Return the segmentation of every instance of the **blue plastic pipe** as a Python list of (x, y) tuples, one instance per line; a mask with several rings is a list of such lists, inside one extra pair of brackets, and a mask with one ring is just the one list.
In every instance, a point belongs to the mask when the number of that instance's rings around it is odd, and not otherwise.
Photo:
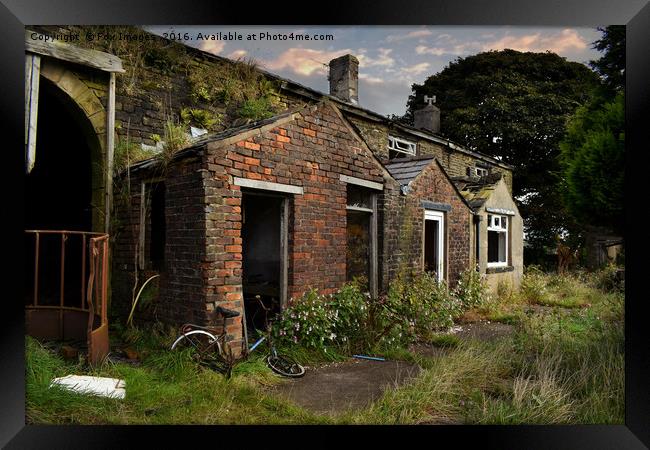
[(377, 357), (373, 357), (362, 355), (353, 355), (354, 358), (365, 359), (370, 360), (381, 361), (385, 361), (385, 359), (383, 358)]
[(260, 344), (266, 339), (266, 337), (262, 337), (257, 341), (250, 347), (249, 352), (251, 352)]

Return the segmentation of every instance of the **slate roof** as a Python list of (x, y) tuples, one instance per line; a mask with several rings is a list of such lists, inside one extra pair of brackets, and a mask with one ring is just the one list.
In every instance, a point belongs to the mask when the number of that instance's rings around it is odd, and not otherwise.
[(456, 186), (471, 207), (475, 210), (481, 208), (492, 194), (497, 184), (501, 180), (502, 174), (500, 173), (494, 173), (479, 179), (470, 179), (462, 177), (453, 179)]
[(401, 186), (406, 186), (420, 174), (422, 170), (428, 166), (434, 159), (434, 157), (427, 157), (425, 158), (403, 158), (389, 162), (384, 165), (392, 177), (399, 182)]

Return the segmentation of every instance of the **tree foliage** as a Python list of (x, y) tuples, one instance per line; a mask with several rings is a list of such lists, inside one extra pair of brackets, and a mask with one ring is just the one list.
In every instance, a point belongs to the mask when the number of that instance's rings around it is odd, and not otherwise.
[(563, 173), (560, 189), (568, 209), (577, 219), (589, 224), (604, 226), (622, 233), (625, 133), (624, 95), (621, 91), (612, 101), (607, 101), (598, 96), (588, 104), (579, 108), (568, 123), (566, 136), (560, 145), (561, 149), (560, 159)]
[(578, 109), (573, 117), (567, 123), (566, 134), (560, 146), (561, 150), (560, 160), (562, 169), (559, 189), (567, 209), (578, 221), (608, 228), (623, 235), (623, 199), (625, 140), (625, 26), (609, 26), (600, 30), (603, 34), (602, 38), (594, 43), (594, 48), (604, 52), (601, 58), (589, 63), (601, 77), (602, 84), (594, 91), (593, 98), (584, 106)]
[(524, 218), (528, 243), (535, 246), (552, 245), (554, 236), (572, 225), (555, 190), (560, 167), (557, 158), (566, 120), (579, 106), (589, 99), (590, 93), (598, 83), (597, 75), (583, 64), (571, 62), (553, 53), (536, 53), (505, 50), (486, 52), (464, 58), (458, 58), (442, 71), (427, 78), (422, 85), (414, 84), (407, 105), (408, 109), (405, 118), (410, 119), (414, 110), (423, 107), (423, 95), (436, 95), (441, 112), (441, 131), (449, 138), (469, 148), (495, 157), (513, 166), (513, 195), (525, 199), (519, 206)]
[(605, 28), (598, 28), (603, 34), (601, 38), (594, 43), (594, 48), (605, 53), (597, 60), (592, 60), (589, 64), (602, 78), (604, 84), (609, 91), (615, 93), (625, 88), (625, 63), (626, 27), (622, 25), (612, 25)]

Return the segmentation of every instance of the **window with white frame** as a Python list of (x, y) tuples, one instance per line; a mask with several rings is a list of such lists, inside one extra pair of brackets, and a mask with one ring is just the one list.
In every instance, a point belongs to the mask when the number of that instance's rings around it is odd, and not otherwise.
[(508, 262), (508, 216), (489, 214), (487, 223), (488, 239), (488, 250), (487, 254), (488, 258), (488, 267), (500, 267), (507, 266)]
[(479, 167), (468, 167), (467, 170), (467, 175), (470, 176), (474, 176), (483, 177), (488, 175), (489, 173), (488, 169)]
[(416, 143), (414, 142), (392, 136), (388, 136), (388, 141), (389, 159), (393, 159), (403, 157), (412, 156), (416, 156)]

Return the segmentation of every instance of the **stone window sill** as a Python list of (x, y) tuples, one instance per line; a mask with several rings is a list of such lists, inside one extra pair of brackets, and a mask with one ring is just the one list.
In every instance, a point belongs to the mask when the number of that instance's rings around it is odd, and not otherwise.
[(504, 266), (502, 267), (488, 267), (486, 270), (486, 274), (502, 273), (506, 272), (510, 272), (514, 271), (514, 266)]

